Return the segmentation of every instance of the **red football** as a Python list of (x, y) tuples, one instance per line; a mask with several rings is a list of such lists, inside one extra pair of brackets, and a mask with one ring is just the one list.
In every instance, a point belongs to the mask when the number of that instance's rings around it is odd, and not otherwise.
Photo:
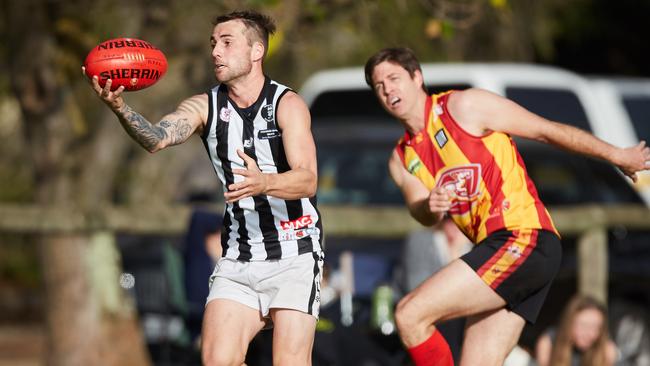
[(112, 80), (111, 90), (116, 90), (120, 85), (124, 86), (126, 91), (133, 91), (146, 88), (157, 82), (165, 73), (168, 66), (166, 58), (162, 51), (148, 42), (142, 40), (130, 38), (117, 38), (102, 42), (90, 51), (85, 60), (84, 65), (86, 75), (90, 78), (97, 74), (100, 84), (103, 88), (108, 79)]

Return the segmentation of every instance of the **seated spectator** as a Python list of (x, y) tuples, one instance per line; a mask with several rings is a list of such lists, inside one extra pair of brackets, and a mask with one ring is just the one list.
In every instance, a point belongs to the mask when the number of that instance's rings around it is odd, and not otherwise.
[(186, 295), (189, 307), (189, 313), (186, 320), (190, 335), (193, 340), (200, 334), (205, 303), (209, 290), (209, 279), (214, 269), (216, 260), (221, 256), (220, 236), (223, 218), (220, 214), (207, 211), (197, 210), (192, 214), (185, 240), (185, 244), (183, 252), (184, 262), (184, 273)]
[(613, 365), (616, 360), (618, 351), (614, 343), (609, 336), (606, 310), (603, 304), (588, 296), (577, 295), (573, 297), (565, 308), (557, 328), (546, 331), (539, 339), (536, 346), (536, 358), (539, 366), (606, 366)]
[(610, 305), (609, 310), (612, 327), (612, 337), (618, 348), (620, 357), (617, 361), (616, 366), (650, 366), (650, 326), (646, 306), (623, 298), (613, 299)]

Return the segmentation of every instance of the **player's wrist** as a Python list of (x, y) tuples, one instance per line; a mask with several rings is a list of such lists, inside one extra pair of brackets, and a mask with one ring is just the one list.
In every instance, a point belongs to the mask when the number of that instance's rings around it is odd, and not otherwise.
[(273, 182), (273, 174), (266, 174), (262, 172), (261, 173), (261, 190), (260, 194), (262, 194), (267, 195), (271, 189), (271, 186)]

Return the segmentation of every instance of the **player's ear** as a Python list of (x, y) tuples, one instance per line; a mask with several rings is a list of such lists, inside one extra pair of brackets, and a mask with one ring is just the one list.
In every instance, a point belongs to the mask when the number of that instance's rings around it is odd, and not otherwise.
[(260, 42), (254, 42), (252, 46), (252, 51), (251, 55), (252, 61), (258, 61), (262, 59), (264, 57), (265, 49), (264, 45)]
[(423, 78), (423, 76), (420, 70), (415, 70), (414, 73), (413, 78), (415, 82), (419, 85), (421, 85), (424, 83)]

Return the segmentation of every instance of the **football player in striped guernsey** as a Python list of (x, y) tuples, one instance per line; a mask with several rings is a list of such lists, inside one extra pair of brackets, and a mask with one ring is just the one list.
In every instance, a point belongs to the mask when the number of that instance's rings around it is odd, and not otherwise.
[(518, 136), (552, 144), (567, 150), (608, 161), (635, 181), (637, 172), (649, 168), (650, 151), (644, 142), (629, 148), (617, 148), (577, 128), (545, 119), (500, 96), (484, 90), (472, 89), (429, 95), (424, 87), (421, 67), (413, 52), (406, 48), (386, 48), (371, 56), (365, 66), (365, 78), (383, 107), (403, 125), (405, 132), (393, 152), (389, 162), (389, 172), (402, 192), (411, 215), (423, 225), (432, 225), (448, 215), (475, 245), (471, 251), (434, 274), (401, 300), (396, 307), (396, 320), (400, 336), (416, 365), (452, 365), (453, 361), (446, 341), (436, 330), (435, 323), (453, 318), (466, 316), (468, 320), (461, 355), (461, 365), (500, 365), (517, 342), (525, 323), (535, 321), (560, 264), (561, 250), (559, 235), (528, 174), (511, 136)]
[(153, 152), (184, 142), (194, 133), (201, 137), (215, 171), (224, 188), (225, 208), (221, 242), (223, 252), (209, 281), (210, 287), (202, 328), (202, 357), (205, 365), (240, 365), (244, 363), (249, 342), (265, 326), (273, 325), (273, 364), (278, 365), (311, 365), (311, 352), (320, 303), (320, 284), (323, 262), (321, 217), (316, 207), (317, 165), (309, 111), (303, 100), (292, 90), (266, 76), (263, 71), (263, 60), (267, 52), (269, 36), (276, 29), (272, 19), (256, 12), (242, 11), (219, 16), (215, 20), (210, 40), (217, 84), (207, 92), (184, 99), (177, 108), (157, 123), (152, 123), (124, 102), (122, 86), (112, 93), (110, 79), (102, 89), (95, 78), (91, 81), (97, 94), (114, 112), (128, 134), (148, 151)]

